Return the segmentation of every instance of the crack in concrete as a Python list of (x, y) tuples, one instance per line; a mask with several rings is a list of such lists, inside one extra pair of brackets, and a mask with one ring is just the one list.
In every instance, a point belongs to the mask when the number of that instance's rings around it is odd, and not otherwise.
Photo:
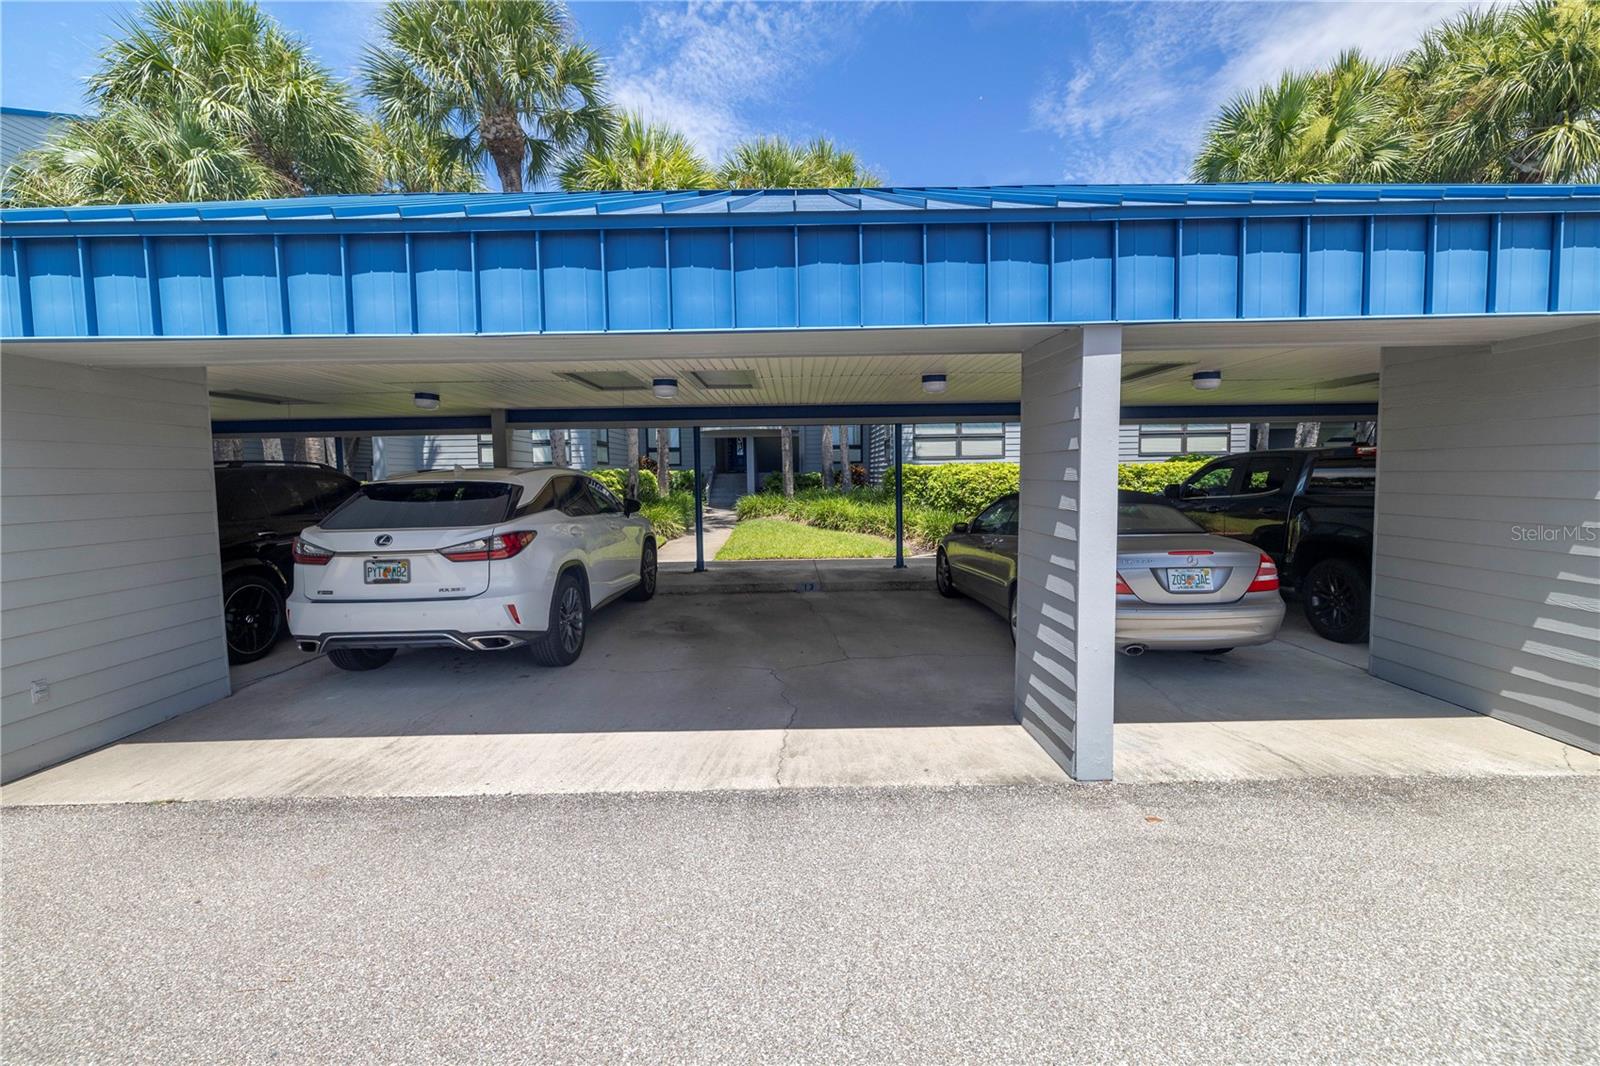
[(779, 686), (778, 696), (790, 707), (790, 713), (781, 730), (781, 738), (773, 777), (775, 786), (783, 787), (782, 776), (787, 755), (791, 731), (798, 714), (799, 706), (788, 694), (786, 683), (778, 670), (769, 668), (768, 672)]

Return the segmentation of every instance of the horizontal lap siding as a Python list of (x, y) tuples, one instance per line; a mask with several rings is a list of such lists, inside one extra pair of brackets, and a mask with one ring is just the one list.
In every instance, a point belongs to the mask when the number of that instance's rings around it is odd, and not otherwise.
[[(1384, 350), (1371, 654), (1374, 675), (1592, 750), (1600, 750), (1600, 359), (1600, 330), (1587, 327), (1491, 347)], [(1470, 227), (1446, 241), (1476, 250), (1484, 234)], [(1489, 299), (1469, 284), (1450, 299)]]
[[(4, 358), (0, 403), (4, 479), (0, 486), (0, 580), (4, 608), (0, 615), (0, 664), (5, 672), (0, 694), (0, 778), (9, 780), (228, 695), (228, 675), (222, 631), (219, 565), (207, 394), (204, 371), (111, 371), (48, 363), (8, 354)], [(49, 699), (33, 704), (29, 688), (35, 679), (49, 682)], [(168, 278), (183, 278), (185, 265), (168, 262)], [(192, 293), (194, 310), (206, 306), (202, 294)]]

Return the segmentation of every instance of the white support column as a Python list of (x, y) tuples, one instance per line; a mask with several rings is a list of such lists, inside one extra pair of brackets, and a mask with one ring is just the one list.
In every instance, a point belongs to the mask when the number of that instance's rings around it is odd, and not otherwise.
[(1024, 728), (1077, 780), (1108, 780), (1112, 777), (1115, 650), (1116, 479), (1122, 334), (1120, 326), (1090, 326), (1057, 335), (1022, 353), (1021, 496), (1018, 545), (1017, 639), (1015, 675), (1016, 712)]
[(496, 468), (510, 468), (510, 441), (505, 409), (497, 408), (491, 410), (491, 439), (493, 462)]
[(757, 490), (756, 452), (756, 438), (752, 436), (746, 436), (745, 443), (746, 489), (747, 495), (754, 495)]

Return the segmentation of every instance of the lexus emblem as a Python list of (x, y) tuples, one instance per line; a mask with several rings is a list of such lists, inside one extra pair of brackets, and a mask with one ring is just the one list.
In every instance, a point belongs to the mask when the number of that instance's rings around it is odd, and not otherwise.
[(391, 534), (381, 534), (375, 537), (374, 543), (379, 547), (386, 547), (392, 544), (393, 538)]

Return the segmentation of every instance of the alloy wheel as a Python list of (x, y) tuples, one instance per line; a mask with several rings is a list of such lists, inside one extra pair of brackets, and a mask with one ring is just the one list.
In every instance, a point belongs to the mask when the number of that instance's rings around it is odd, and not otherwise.
[(1343, 630), (1355, 622), (1357, 591), (1338, 572), (1326, 572), (1318, 576), (1311, 589), (1310, 596), (1312, 609), (1330, 629)]
[(229, 645), (238, 655), (254, 655), (270, 647), (277, 639), (281, 625), (281, 618), (277, 609), (276, 599), (267, 588), (259, 584), (252, 583), (240, 586), (232, 591), (225, 603), (225, 628)]
[(646, 548), (645, 564), (642, 575), (642, 581), (647, 592), (653, 594), (656, 588), (658, 569), (657, 556), (654, 547)]
[(563, 593), (558, 614), (558, 628), (563, 649), (569, 653), (574, 653), (582, 646), (584, 630), (584, 615), (581, 595), (577, 585), (569, 585)]

